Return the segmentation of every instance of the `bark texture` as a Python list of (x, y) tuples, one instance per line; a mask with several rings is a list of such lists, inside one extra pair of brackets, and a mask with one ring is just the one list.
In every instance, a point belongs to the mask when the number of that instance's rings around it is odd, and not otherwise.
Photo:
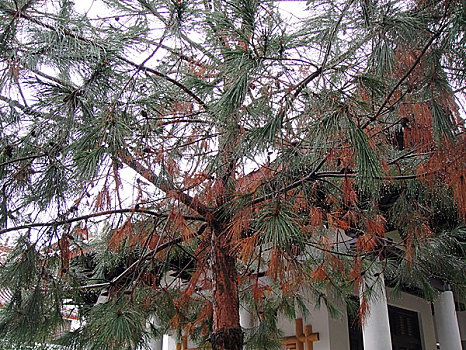
[(213, 327), (211, 339), (214, 350), (241, 350), (243, 345), (243, 333), (239, 321), (238, 280), (236, 266), (236, 257), (230, 255), (224, 238), (213, 235), (212, 257), (213, 287), (214, 296), (213, 301)]
[(233, 329), (224, 330), (213, 333), (211, 339), (214, 350), (242, 350), (243, 344), (243, 333), (240, 327)]

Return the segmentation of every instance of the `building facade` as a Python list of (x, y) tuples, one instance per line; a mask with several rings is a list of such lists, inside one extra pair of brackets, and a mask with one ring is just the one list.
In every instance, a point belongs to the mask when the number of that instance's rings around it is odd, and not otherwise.
[[(345, 305), (340, 305), (341, 317), (337, 318), (332, 317), (325, 306), (318, 309), (306, 305), (310, 312), (305, 315), (297, 315), (297, 319), (293, 322), (283, 317), (279, 318), (278, 326), (284, 335), (282, 348), (288, 350), (439, 350), (459, 350), (466, 349), (466, 310), (464, 299), (447, 289), (440, 292), (438, 299), (433, 303), (428, 302), (421, 297), (405, 292), (395, 297), (389, 288), (385, 287), (382, 279), (378, 279), (378, 295), (368, 306), (369, 311), (361, 325), (348, 311)], [(150, 345), (152, 350), (180, 350), (195, 349), (195, 345), (185, 338), (183, 343), (177, 342), (175, 338), (166, 334), (161, 340), (152, 340)], [(75, 310), (71, 309), (64, 312), (67, 328), (60, 331), (74, 330), (80, 324)], [(243, 307), (240, 311), (241, 327), (246, 328), (254, 327), (255, 321), (253, 315)], [(0, 289), (0, 306), (7, 303), (12, 296), (8, 289)], [(0, 262), (4, 261), (11, 248), (0, 244)], [(107, 301), (99, 299), (98, 303)]]
[[(344, 305), (340, 307), (342, 317), (333, 318), (324, 305), (319, 310), (308, 306), (310, 312), (306, 315), (298, 315), (295, 322), (281, 318), (278, 325), (284, 336), (283, 349), (316, 350), (461, 350), (466, 347), (466, 312), (464, 304), (455, 300), (453, 292), (448, 290), (441, 292), (437, 300), (433, 304), (418, 296), (404, 292), (395, 297), (389, 288), (380, 285), (380, 296), (369, 305), (370, 312), (366, 315), (362, 326), (350, 316)], [(195, 349), (195, 345), (186, 340), (184, 344), (176, 342), (175, 338), (165, 335), (163, 341), (153, 341), (152, 350), (174, 350)], [(241, 309), (241, 326), (246, 328), (254, 326), (254, 319), (247, 310)]]

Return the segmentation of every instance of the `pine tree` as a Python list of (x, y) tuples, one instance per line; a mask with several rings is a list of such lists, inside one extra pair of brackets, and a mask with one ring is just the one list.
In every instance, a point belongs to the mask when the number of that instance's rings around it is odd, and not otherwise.
[[(79, 12), (71, 0), (0, 0), (0, 186), (0, 234), (15, 235), (15, 246), (0, 274), (1, 287), (11, 290), (12, 299), (0, 313), (0, 335), (18, 343), (45, 342), (62, 323), (65, 305), (75, 305), (84, 324), (59, 341), (73, 349), (133, 349), (170, 330), (221, 350), (276, 346), (281, 339), (276, 327), (277, 311), (292, 318), (302, 303), (301, 290), (308, 289), (317, 304), (336, 312), (335, 302), (348, 299), (370, 276), (384, 274), (393, 286), (418, 288), (429, 299), (436, 295), (428, 280), (436, 277), (460, 289), (465, 287), (464, 256), (466, 205), (466, 141), (460, 107), (466, 80), (466, 3), (458, 0), (307, 0), (297, 18), (289, 19), (285, 10), (291, 3), (284, 1), (232, 0), (100, 0), (101, 14)], [(258, 326), (245, 332), (239, 325), (239, 303), (257, 315)], [(106, 294), (108, 302), (97, 301)]]

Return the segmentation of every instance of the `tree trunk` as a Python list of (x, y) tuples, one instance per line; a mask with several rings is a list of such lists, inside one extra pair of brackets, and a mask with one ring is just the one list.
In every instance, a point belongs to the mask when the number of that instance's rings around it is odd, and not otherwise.
[(238, 280), (236, 266), (236, 258), (230, 254), (225, 238), (213, 234), (212, 254), (213, 290), (213, 326), (211, 339), (213, 350), (242, 350), (243, 344), (243, 333), (239, 321)]

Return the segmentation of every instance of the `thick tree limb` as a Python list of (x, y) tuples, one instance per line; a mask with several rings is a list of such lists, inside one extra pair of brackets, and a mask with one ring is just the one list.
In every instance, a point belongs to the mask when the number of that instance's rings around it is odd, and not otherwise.
[[(173, 189), (165, 180), (159, 178), (158, 176), (138, 162), (127, 151), (121, 158), (124, 163), (155, 185), (164, 192), (174, 194), (175, 198), (204, 217), (211, 219), (212, 215), (212, 210), (203, 204), (196, 198), (194, 198), (181, 191)], [(163, 78), (178, 87), (189, 95), (205, 109), (207, 109), (207, 105), (197, 96), (190, 90), (182, 84), (174, 79), (156, 70), (131, 61), (122, 56), (118, 55), (116, 57), (126, 63), (138, 69), (143, 70)], [(15, 16), (18, 15), (23, 18), (58, 33), (58, 29), (53, 26), (42, 22), (24, 13), (0, 5), (0, 10), (9, 15)], [(103, 46), (95, 43), (91, 40), (64, 29), (58, 34), (69, 36), (75, 39), (83, 41), (104, 49)], [(13, 104), (24, 111), (31, 113), (31, 110), (15, 101), (5, 98), (5, 101)]]
[(205, 220), (210, 221), (213, 215), (213, 209), (205, 205), (197, 198), (189, 195), (180, 190), (175, 189), (173, 186), (149, 169), (144, 166), (139, 162), (138, 162), (126, 149), (120, 157), (121, 161), (147, 180), (153, 184), (162, 191), (173, 196), (177, 200), (198, 213), (203, 216)]

